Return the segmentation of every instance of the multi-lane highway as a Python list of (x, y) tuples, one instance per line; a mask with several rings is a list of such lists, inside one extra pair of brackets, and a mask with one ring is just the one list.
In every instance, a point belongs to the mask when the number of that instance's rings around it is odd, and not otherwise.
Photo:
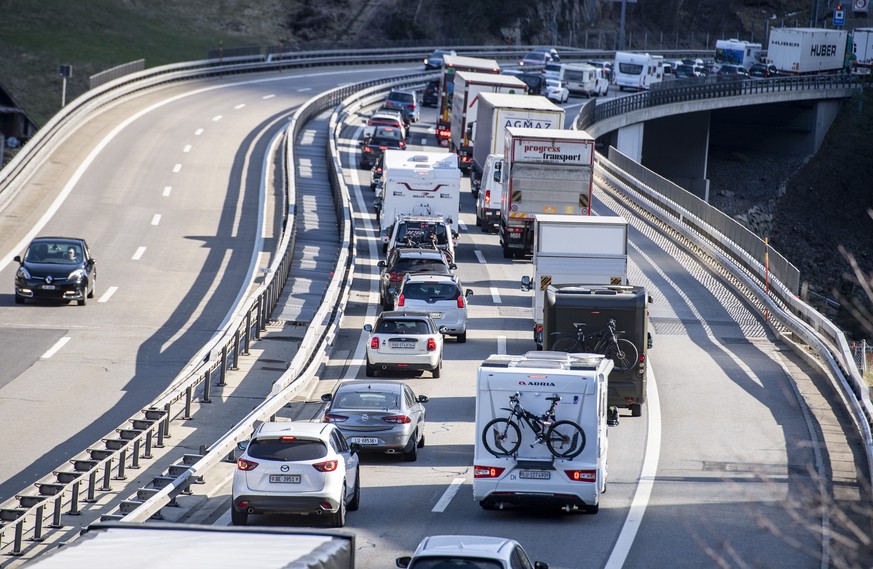
[[(392, 566), (394, 556), (409, 553), (422, 537), (436, 533), (505, 535), (519, 540), (533, 556), (554, 568), (680, 566), (822, 567), (841, 552), (838, 540), (822, 540), (827, 530), (847, 531), (836, 511), (858, 503), (855, 439), (825, 381), (802, 366), (772, 333), (749, 303), (701, 260), (598, 188), (593, 202), (595, 214), (621, 214), (631, 223), (630, 281), (650, 289), (653, 339), (649, 402), (640, 419), (623, 412), (620, 425), (609, 431), (609, 486), (598, 514), (481, 510), (471, 496), (475, 368), (491, 352), (519, 353), (532, 349), (529, 295), (517, 285), (531, 270), (529, 261), (503, 259), (496, 237), (475, 228), (471, 193), (462, 191), (462, 234), (458, 249), (458, 272), (465, 287), (473, 289), (467, 344), (447, 340), (442, 378), (391, 376), (429, 397), (427, 443), (414, 464), (383, 456), (364, 458), (361, 509), (348, 516), (348, 528), (356, 532), (359, 568)], [(100, 264), (97, 297), (86, 306), (13, 305), (11, 287), (14, 265), (0, 265), (0, 281), (9, 285), (0, 305), (0, 354), (7, 363), (0, 374), (0, 498), (5, 499), (118, 425), (157, 396), (216, 331), (269, 258), (279, 218), (264, 165), (267, 146), (297, 104), (330, 86), (401, 71), (357, 68), (199, 81), (153, 91), (102, 111), (48, 159), (25, 190), (0, 210), (0, 260), (19, 254), (32, 234), (72, 234), (87, 237)], [(310, 393), (314, 399), (343, 379), (364, 378), (361, 327), (378, 313), (377, 245), (368, 172), (355, 169), (359, 120), (353, 116), (339, 147), (356, 214), (359, 247), (354, 290), (332, 358)], [(229, 523), (229, 485), (216, 484), (202, 508), (209, 523)], [(410, 151), (432, 143), (433, 111), (426, 111), (413, 130)], [(322, 521), (275, 516), (252, 518), (252, 523), (301, 527)], [(226, 479), (234, 465), (221, 464), (215, 479)]]

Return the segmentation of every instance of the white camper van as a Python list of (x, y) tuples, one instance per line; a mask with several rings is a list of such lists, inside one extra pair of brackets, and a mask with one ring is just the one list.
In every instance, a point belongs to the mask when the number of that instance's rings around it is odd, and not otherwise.
[(613, 78), (620, 91), (627, 89), (638, 90), (647, 90), (652, 84), (664, 81), (663, 56), (644, 53), (622, 52), (616, 52), (613, 70)]
[(571, 95), (583, 95), (586, 97), (607, 95), (609, 86), (608, 73), (605, 68), (599, 68), (589, 64), (580, 63), (578, 64), (564, 64), (563, 73), (563, 79)]
[(614, 364), (603, 355), (540, 351), (532, 351), (521, 356), (492, 355), (479, 366), (476, 395), (473, 497), (486, 511), (508, 506), (550, 505), (596, 514), (607, 480), (607, 378)]

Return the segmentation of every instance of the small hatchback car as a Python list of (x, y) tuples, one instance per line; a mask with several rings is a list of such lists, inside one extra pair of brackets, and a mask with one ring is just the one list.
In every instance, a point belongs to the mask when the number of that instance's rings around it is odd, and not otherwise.
[(408, 370), (415, 371), (424, 370), (431, 371), (434, 378), (439, 378), (441, 373), (443, 350), (443, 337), (441, 331), (427, 313), (414, 311), (384, 311), (378, 318), (374, 327), (367, 323), (363, 329), (369, 333), (366, 356), (366, 375), (370, 377), (375, 376), (379, 370)]
[(412, 556), (400, 557), (396, 559), (397, 567), (411, 569), (473, 568), (480, 569), (548, 569), (548, 564), (540, 561), (531, 562), (526, 552), (517, 541), (501, 537), (458, 535), (437, 535), (427, 537), (422, 540)]
[(337, 425), (350, 444), (360, 444), (362, 451), (371, 451), (402, 455), (405, 461), (417, 460), (417, 449), (425, 446), (425, 406), (429, 399), (423, 395), (417, 396), (407, 384), (391, 382), (351, 381), (341, 383), (334, 394), (324, 394), (321, 399), (329, 404), (322, 421)]
[(255, 431), (238, 460), (233, 479), (231, 520), (234, 525), (246, 525), (249, 514), (277, 513), (284, 514), (329, 514), (332, 527), (344, 527), (347, 510), (357, 510), (360, 502), (360, 487), (358, 445), (350, 445), (336, 426), (324, 423), (282, 421), (262, 423)]
[(395, 248), (388, 256), (387, 260), (377, 262), (380, 269), (380, 302), (384, 310), (390, 310), (394, 308), (396, 294), (406, 273), (419, 273), (423, 272), (441, 274), (449, 274), (457, 268), (455, 264), (448, 261), (446, 254), (442, 250), (432, 249)]
[(399, 289), (396, 304), (396, 309), (421, 311), (427, 313), (437, 325), (442, 333), (453, 335), (457, 338), (457, 343), (466, 343), (467, 321), (467, 298), (473, 294), (472, 290), (463, 291), (458, 277), (454, 275), (420, 274), (407, 274), (404, 278)]
[(417, 93), (414, 91), (399, 90), (395, 89), (390, 92), (383, 105), (389, 108), (404, 108), (409, 115), (412, 122), (418, 122), (420, 115), (420, 109), (418, 103)]
[(78, 305), (86, 305), (86, 298), (93, 298), (96, 284), (96, 261), (91, 255), (89, 247), (84, 239), (65, 237), (37, 237), (29, 245), (23, 257), (15, 255), (14, 260), (20, 264), (15, 276), (15, 303), (22, 304), (28, 299), (43, 300), (77, 301)]

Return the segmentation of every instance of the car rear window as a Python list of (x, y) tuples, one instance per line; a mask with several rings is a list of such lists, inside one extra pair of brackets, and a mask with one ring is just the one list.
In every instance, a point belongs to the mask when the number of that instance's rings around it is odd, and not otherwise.
[(440, 557), (436, 558), (417, 558), (409, 565), (409, 569), (501, 569), (503, 566), (501, 562), (493, 560), (474, 558), (448, 557)]
[(431, 332), (428, 325), (424, 320), (383, 320), (377, 327), (376, 332), (387, 334), (427, 334)]
[(398, 227), (397, 236), (397, 241), (403, 241), (407, 236), (412, 240), (419, 242), (425, 242), (430, 241), (432, 235), (436, 235), (436, 243), (440, 245), (444, 245), (448, 244), (448, 237), (445, 225), (431, 223), (424, 221), (409, 221), (401, 223)]
[(412, 103), (414, 99), (414, 95), (411, 93), (397, 92), (393, 92), (389, 95), (388, 99), (393, 101), (397, 101), (407, 103)]
[(250, 442), (247, 448), (248, 455), (255, 458), (278, 461), (301, 461), (318, 459), (327, 455), (327, 449), (325, 443), (317, 439), (307, 439), (292, 437), (285, 437), (281, 438), (271, 438), (255, 439)]
[(422, 258), (417, 258), (413, 259), (399, 259), (394, 270), (396, 272), (409, 272), (415, 269), (428, 269), (435, 266), (444, 265), (444, 263), (438, 259)]
[(345, 409), (369, 409), (373, 410), (380, 409), (395, 409), (399, 408), (399, 402), (400, 395), (396, 393), (382, 392), (354, 392), (339, 393), (336, 398), (336, 406)]
[(455, 300), (460, 294), (458, 287), (452, 283), (407, 283), (403, 290), (404, 297), (408, 300), (422, 300), (430, 302), (445, 300)]

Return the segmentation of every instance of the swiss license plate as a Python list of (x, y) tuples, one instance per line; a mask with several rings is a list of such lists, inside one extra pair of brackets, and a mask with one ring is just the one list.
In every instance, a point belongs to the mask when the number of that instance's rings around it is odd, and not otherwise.
[(542, 470), (523, 470), (519, 472), (519, 478), (524, 479), (550, 479), (550, 471)]
[(380, 439), (375, 437), (350, 437), (349, 440), (350, 443), (355, 443), (363, 445), (377, 445), (380, 443)]
[(430, 317), (434, 319), (440, 319), (443, 317), (443, 313), (429, 313)]
[(42, 288), (44, 290), (56, 290), (57, 287), (54, 285), (42, 285), (41, 289)]
[(415, 342), (391, 342), (391, 348), (402, 349), (413, 349), (415, 346)]
[(301, 475), (270, 475), (268, 480), (272, 483), (280, 483), (284, 484), (288, 483), (293, 484), (297, 484), (301, 482)]

